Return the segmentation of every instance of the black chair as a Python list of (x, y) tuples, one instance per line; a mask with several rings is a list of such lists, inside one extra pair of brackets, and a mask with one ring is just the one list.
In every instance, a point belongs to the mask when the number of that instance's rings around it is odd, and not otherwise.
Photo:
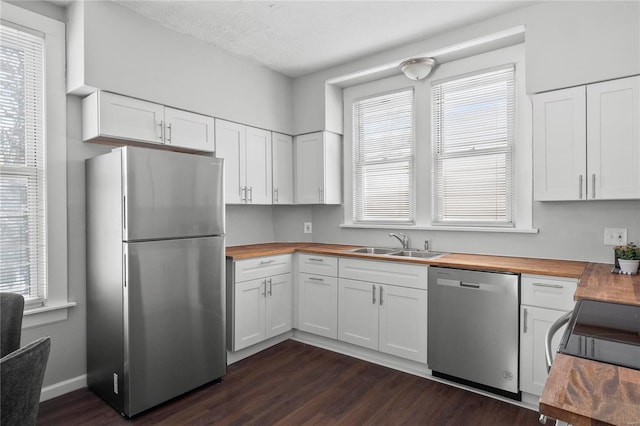
[(37, 421), (42, 384), (50, 350), (50, 337), (43, 337), (19, 349), (0, 359), (0, 425), (5, 426), (15, 426), (36, 425)]
[(24, 299), (22, 295), (16, 293), (4, 292), (0, 292), (0, 358), (20, 348), (21, 330), (24, 307)]

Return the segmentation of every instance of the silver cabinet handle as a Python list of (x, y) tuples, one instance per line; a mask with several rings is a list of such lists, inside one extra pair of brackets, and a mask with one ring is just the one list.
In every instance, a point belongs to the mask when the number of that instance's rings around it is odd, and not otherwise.
[(275, 259), (270, 259), (268, 260), (264, 260), (260, 261), (260, 265), (270, 264), (275, 262)]
[(320, 203), (324, 203), (324, 192), (322, 188), (319, 188), (319, 193)]
[(523, 315), (523, 333), (527, 334), (527, 318), (528, 312), (526, 308), (524, 308)]
[(383, 304), (383, 287), (381, 286), (380, 285), (379, 292), (380, 306), (384, 305)]
[(269, 296), (272, 296), (273, 295), (272, 288), (272, 279), (270, 278), (268, 279), (269, 283)]
[(264, 290), (263, 290), (261, 295), (266, 298), (266, 285), (267, 281), (265, 278), (265, 280), (261, 282), (261, 287), (263, 286)]
[(376, 286), (374, 285), (372, 285), (372, 304), (376, 304)]
[(537, 283), (533, 283), (533, 286), (538, 287), (553, 288), (558, 289), (562, 289), (563, 287), (562, 285), (556, 284)]
[(274, 198), (273, 202), (277, 204), (278, 202), (278, 195), (279, 191), (278, 188), (274, 188), (273, 192), (274, 194)]
[(164, 122), (162, 119), (158, 124), (158, 125), (160, 128), (160, 134), (159, 139), (162, 140), (164, 139)]
[(313, 277), (309, 277), (309, 280), (323, 282), (324, 280), (325, 279)]
[(582, 199), (583, 197), (583, 176), (581, 175), (579, 175), (579, 199)]
[(249, 195), (248, 202), (251, 203), (252, 203), (252, 187), (248, 187)]
[(596, 181), (596, 173), (592, 174), (592, 199), (595, 199), (596, 197), (595, 183)]
[(167, 142), (171, 143), (172, 133), (172, 125), (173, 124), (169, 123), (167, 125)]
[(246, 202), (246, 194), (247, 188), (248, 187), (244, 186), (240, 188), (241, 194), (241, 202)]
[(321, 258), (310, 258), (307, 260), (311, 261), (316, 262), (321, 262), (325, 261)]

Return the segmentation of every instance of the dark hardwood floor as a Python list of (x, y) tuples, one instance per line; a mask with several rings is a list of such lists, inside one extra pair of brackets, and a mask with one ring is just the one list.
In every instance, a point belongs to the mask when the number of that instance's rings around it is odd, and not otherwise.
[(38, 425), (118, 425), (122, 424), (167, 425), (368, 425), (538, 425), (536, 412), (439, 383), (290, 340), (230, 366), (226, 375), (221, 383), (207, 385), (135, 417), (128, 421), (86, 388), (41, 403)]

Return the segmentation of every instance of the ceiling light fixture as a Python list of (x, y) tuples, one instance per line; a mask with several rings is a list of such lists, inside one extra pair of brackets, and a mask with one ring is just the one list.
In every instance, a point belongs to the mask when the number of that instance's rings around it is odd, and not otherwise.
[(435, 65), (435, 60), (432, 58), (412, 58), (402, 62), (399, 66), (400, 70), (411, 80), (420, 80), (426, 77), (430, 74), (432, 70)]

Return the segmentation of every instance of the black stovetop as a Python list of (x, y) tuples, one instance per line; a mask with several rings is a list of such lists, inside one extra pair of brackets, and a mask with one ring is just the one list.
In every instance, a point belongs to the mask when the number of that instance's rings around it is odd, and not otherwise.
[(570, 355), (640, 370), (640, 306), (582, 299), (577, 302), (572, 316), (560, 344), (559, 352)]

